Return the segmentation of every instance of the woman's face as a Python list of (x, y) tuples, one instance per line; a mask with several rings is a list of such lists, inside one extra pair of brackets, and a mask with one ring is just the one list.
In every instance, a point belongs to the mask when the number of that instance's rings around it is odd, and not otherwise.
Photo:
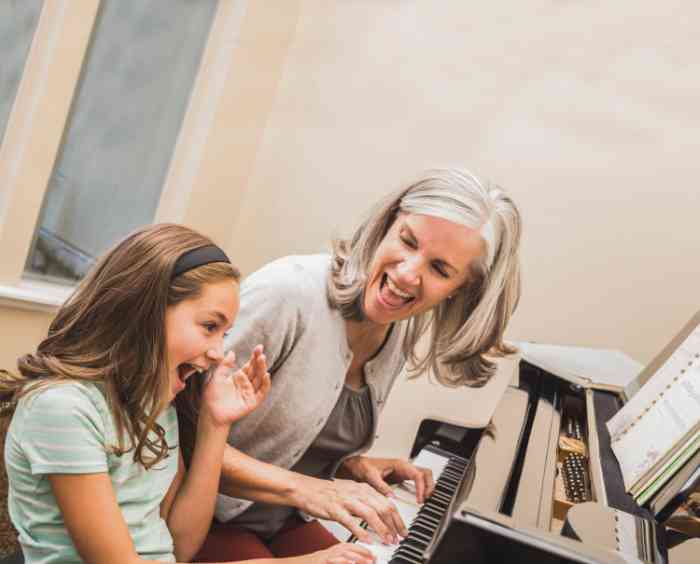
[(428, 310), (448, 297), (468, 281), (471, 263), (485, 252), (485, 242), (477, 230), (443, 219), (428, 215), (400, 213), (377, 249), (371, 267), (364, 298), (364, 311), (368, 320), (381, 325), (405, 319)]
[(239, 304), (238, 284), (231, 280), (214, 283), (205, 284), (199, 297), (186, 300), (167, 308), (165, 318), (167, 360), (170, 372), (171, 398), (184, 389), (187, 378), (198, 372), (205, 371), (213, 364), (223, 360), (223, 340), (225, 332), (231, 327), (238, 312)]

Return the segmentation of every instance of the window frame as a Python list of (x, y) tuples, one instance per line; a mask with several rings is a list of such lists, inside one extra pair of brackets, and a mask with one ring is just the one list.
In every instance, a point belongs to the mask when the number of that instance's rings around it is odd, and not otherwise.
[[(285, 60), (297, 23), (300, 0), (282, 4), (219, 0), (169, 167), (153, 222), (184, 223), (209, 235), (226, 248), (252, 169)], [(3, 259), (0, 263), (0, 306), (54, 312), (71, 293), (75, 286), (31, 279), (24, 271), (42, 204), (61, 144), (100, 7), (100, 0), (54, 0), (44, 3), (0, 147), (0, 247)], [(233, 146), (238, 159), (222, 158)], [(276, 32), (259, 34), (260, 28)], [(265, 72), (260, 72), (260, 62), (265, 63)]]

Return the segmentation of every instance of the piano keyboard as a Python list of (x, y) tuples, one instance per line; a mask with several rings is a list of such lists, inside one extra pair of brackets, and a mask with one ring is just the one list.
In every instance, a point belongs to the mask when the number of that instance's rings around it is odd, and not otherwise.
[(395, 504), (409, 531), (408, 535), (398, 545), (386, 545), (374, 534), (372, 544), (357, 542), (372, 552), (378, 564), (422, 564), (425, 560), (425, 552), (432, 542), (465, 475), (468, 461), (460, 457), (445, 455), (433, 451), (428, 448), (422, 450), (413, 461), (415, 465), (431, 469), (436, 480), (434, 492), (422, 506), (416, 503), (414, 485), (406, 482), (395, 488)]

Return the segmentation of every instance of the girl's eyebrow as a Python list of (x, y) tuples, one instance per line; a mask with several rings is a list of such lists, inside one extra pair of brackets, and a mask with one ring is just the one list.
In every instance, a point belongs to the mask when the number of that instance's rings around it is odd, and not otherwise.
[(227, 325), (229, 322), (228, 318), (222, 313), (219, 311), (213, 310), (208, 313), (212, 315), (217, 318), (222, 324)]

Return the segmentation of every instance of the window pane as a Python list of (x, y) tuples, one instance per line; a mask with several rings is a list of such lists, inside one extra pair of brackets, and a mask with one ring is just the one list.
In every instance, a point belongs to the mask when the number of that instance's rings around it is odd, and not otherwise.
[(42, 6), (44, 0), (0, 0), (0, 139), (2, 139), (21, 78), (33, 36), (37, 26)]
[(99, 254), (136, 227), (152, 222), (168, 167), (216, 8), (216, 0), (170, 0), (166, 3), (140, 0), (104, 0), (100, 9), (58, 160), (50, 180), (27, 267), (28, 273), (71, 281), (81, 278)]

